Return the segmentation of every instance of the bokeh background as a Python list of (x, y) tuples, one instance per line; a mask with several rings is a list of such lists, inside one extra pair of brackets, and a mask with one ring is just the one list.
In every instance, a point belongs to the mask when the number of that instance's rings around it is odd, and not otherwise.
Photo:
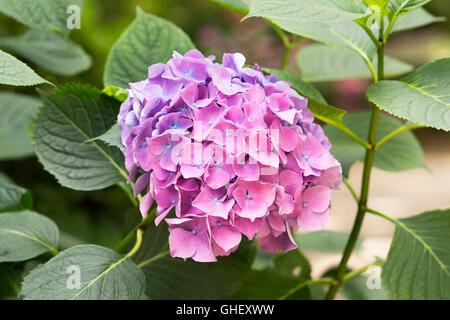
[[(158, 15), (175, 23), (189, 34), (198, 48), (206, 54), (215, 54), (219, 59), (224, 52), (242, 52), (247, 58), (248, 63), (256, 63), (266, 67), (279, 68), (283, 50), (281, 42), (270, 26), (261, 19), (250, 19), (240, 23), (242, 15), (229, 11), (209, 0), (86, 0), (80, 29), (71, 32), (71, 39), (80, 44), (94, 58), (91, 69), (75, 77), (67, 78), (57, 77), (36, 67), (37, 72), (55, 84), (83, 82), (102, 89), (102, 75), (108, 51), (119, 36), (134, 19), (136, 6), (140, 6), (144, 11)], [(33, 195), (36, 211), (48, 215), (60, 226), (63, 247), (86, 242), (110, 246), (116, 245), (122, 235), (124, 222), (127, 218), (136, 214), (125, 194), (117, 187), (95, 192), (77, 192), (59, 186), (53, 177), (44, 170), (35, 157), (12, 161), (0, 161), (0, 171), (6, 174), (18, 184), (30, 190)], [(371, 187), (369, 206), (396, 217), (403, 217), (438, 208), (450, 207), (450, 133), (428, 129), (422, 129), (415, 132), (423, 147), (428, 170), (420, 169), (399, 173), (389, 173), (374, 169)], [(387, 54), (418, 66), (433, 60), (450, 56), (450, 0), (434, 0), (424, 8), (437, 16), (447, 17), (447, 21), (411, 31), (393, 34), (388, 44)], [(353, 268), (373, 261), (374, 255), (383, 258), (387, 255), (394, 226), (376, 217), (367, 216), (362, 232), (365, 239), (361, 248), (350, 260), (349, 266)], [(315, 84), (330, 104), (352, 111), (369, 109), (370, 105), (363, 94), (370, 83), (364, 80), (346, 80), (337, 82)], [(334, 191), (332, 212), (326, 228), (330, 230), (349, 231), (356, 212), (356, 206), (347, 190)], [(325, 254), (311, 251), (306, 253), (313, 264), (313, 276), (318, 276), (339, 262), (340, 254)], [(24, 31), (25, 27), (0, 14), (0, 35), (16, 35)], [(357, 163), (351, 170), (350, 181), (357, 189), (360, 185), (362, 164)], [(34, 88), (4, 88), (0, 86), (0, 90), (5, 89), (36, 95)], [(298, 74), (294, 51), (288, 65), (288, 71)], [(302, 46), (312, 43), (306, 40)]]

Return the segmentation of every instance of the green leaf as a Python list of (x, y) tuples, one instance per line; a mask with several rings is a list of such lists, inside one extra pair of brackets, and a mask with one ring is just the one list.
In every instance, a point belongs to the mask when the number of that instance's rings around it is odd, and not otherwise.
[(70, 5), (75, 5), (82, 9), (83, 7), (84, 0), (35, 0), (31, 1), (27, 0), (16, 0), (12, 1), (8, 0), (0, 0), (0, 11), (13, 18), (19, 22), (33, 29), (53, 31), (58, 31), (64, 34), (68, 34), (71, 30), (67, 29), (67, 20), (69, 17), (67, 10)]
[(255, 17), (268, 17), (276, 23), (281, 20), (285, 24), (290, 24), (294, 25), (300, 21), (303, 23), (330, 23), (337, 24), (363, 17), (367, 15), (362, 5), (354, 0), (341, 1), (325, 0), (284, 0), (281, 6), (279, 0), (252, 0), (250, 3), (250, 13), (244, 18)]
[(396, 220), (396, 227), (390, 250), (382, 271), (382, 279), (384, 287), (392, 299), (412, 300), (427, 299), (450, 299), (450, 239), (449, 235), (450, 223), (450, 209), (426, 212), (412, 217)]
[(15, 86), (30, 86), (49, 82), (38, 75), (30, 68), (24, 63), (17, 59), (13, 56), (1, 50), (0, 51), (0, 84), (3, 84)]
[(10, 212), (0, 214), (0, 262), (7, 262), (22, 261), (30, 259), (47, 252), (57, 252), (56, 248), (58, 244), (58, 228), (51, 220), (46, 217), (31, 211), (22, 211), (20, 212)]
[[(340, 80), (350, 78), (360, 78), (371, 79), (372, 75), (367, 65), (357, 54), (340, 48), (327, 46), (320, 44), (314, 44), (300, 49), (296, 55), (298, 65), (304, 80), (309, 82), (332, 81)], [(414, 67), (411, 65), (391, 57), (385, 57), (385, 76), (388, 78), (396, 77), (413, 71)], [(377, 57), (375, 57), (372, 62), (375, 69), (377, 69)]]
[[(333, 253), (336, 252), (341, 252), (343, 251), (348, 240), (349, 234), (342, 232), (325, 230), (321, 231), (317, 231), (304, 233), (298, 233), (294, 235), (294, 237), (300, 248), (305, 251), (313, 251)], [(359, 250), (363, 241), (361, 236), (356, 243), (354, 250)]]
[(414, 72), (403, 78), (398, 81), (381, 81), (368, 88), (367, 95), (370, 101), (374, 103), (387, 112), (399, 117), (424, 125), (448, 131), (450, 131), (450, 58), (447, 58), (426, 64)]
[(263, 71), (270, 74), (274, 74), (278, 76), (280, 80), (286, 81), (290, 83), (292, 87), (302, 95), (306, 97), (314, 99), (324, 104), (327, 103), (321, 93), (314, 87), (308, 83), (303, 80), (303, 79), (292, 74), (291, 73), (276, 69), (264, 68), (263, 67)]
[(250, 0), (213, 0), (213, 2), (215, 2), (230, 10), (238, 12), (243, 14), (247, 14), (249, 10), (249, 4)]
[(287, 253), (280, 253), (276, 255), (272, 255), (274, 263), (264, 270), (253, 270), (244, 277), (237, 289), (231, 295), (226, 298), (231, 299), (259, 299), (263, 300), (270, 299), (292, 299), (307, 300), (311, 299), (311, 295), (309, 287), (305, 287), (297, 291), (295, 288), (303, 282), (311, 279), (311, 267), (308, 261), (298, 249)]
[(18, 296), (20, 283), (19, 276), (20, 274), (13, 263), (0, 263), (0, 299), (10, 298)]
[(143, 80), (147, 77), (148, 67), (153, 64), (158, 63), (166, 63), (172, 56), (174, 50), (182, 54), (194, 48), (194, 46), (190, 39), (182, 30), (172, 23), (163, 19), (144, 12), (138, 7), (136, 18), (113, 46), (109, 54), (105, 68), (104, 79), (105, 87), (110, 86), (116, 86), (122, 88), (127, 88), (129, 83)]
[(432, 0), (391, 0), (389, 4), (388, 8), (390, 11), (389, 15), (391, 19), (393, 18), (397, 18), (408, 13), (421, 7), (427, 3), (431, 1)]
[[(374, 162), (375, 167), (388, 171), (402, 171), (417, 168), (425, 168), (423, 152), (419, 143), (411, 131), (406, 131), (396, 136), (381, 146), (375, 155)], [(351, 167), (356, 161), (364, 159), (365, 151), (363, 147), (356, 143), (346, 135), (333, 127), (326, 125), (324, 130), (332, 145), (331, 153), (338, 159), (342, 167), (344, 176), (348, 177), (349, 171)], [(370, 112), (356, 112), (347, 115), (344, 119), (345, 125), (363, 139), (368, 135), (370, 120)], [(396, 120), (381, 114), (379, 121), (377, 136), (377, 142), (393, 131), (401, 127), (403, 125)]]
[(8, 182), (4, 182), (0, 181), (0, 211), (9, 211), (27, 209), (32, 209), (32, 198), (30, 192), (24, 188), (20, 187)]
[(151, 299), (200, 299), (220, 299), (229, 294), (235, 289), (242, 278), (248, 272), (253, 261), (255, 249), (251, 243), (243, 240), (238, 250), (227, 257), (219, 257), (216, 263), (199, 263), (191, 260), (185, 261), (181, 259), (171, 257), (168, 250), (168, 233), (167, 226), (161, 225), (156, 228), (152, 223), (144, 235), (143, 246), (134, 259), (144, 272), (147, 278), (147, 296)]
[(363, 0), (363, 1), (368, 7), (374, 6), (378, 7), (379, 12), (384, 11), (386, 8), (390, 0)]
[(49, 94), (41, 93), (43, 105), (39, 111), (34, 127), (33, 139), (36, 145), (36, 153), (44, 168), (56, 177), (60, 184), (66, 187), (78, 190), (95, 190), (104, 188), (125, 180), (127, 175), (122, 166), (124, 162), (123, 155), (116, 147), (111, 147), (101, 141), (95, 140), (87, 142), (87, 140), (97, 137), (107, 131), (116, 121), (120, 103), (97, 90), (87, 86), (77, 85), (61, 88)]
[(127, 99), (128, 95), (127, 91), (121, 88), (114, 86), (109, 86), (105, 88), (101, 91), (104, 93), (111, 97), (112, 97), (121, 102), (123, 102)]
[(416, 28), (428, 25), (437, 22), (445, 21), (445, 17), (436, 17), (431, 14), (423, 8), (418, 8), (420, 9), (415, 10), (400, 17), (399, 17), (394, 26), (392, 32), (397, 32)]
[(35, 115), (41, 102), (37, 98), (22, 94), (3, 91), (0, 95), (0, 159), (15, 159), (29, 156), (34, 154), (34, 149), (28, 134), (28, 130), (31, 120)]
[(87, 140), (86, 142), (91, 142), (97, 140), (104, 141), (107, 145), (112, 146), (118, 148), (123, 148), (122, 142), (121, 139), (121, 132), (118, 123), (116, 123), (107, 131), (101, 135), (92, 139)]
[(57, 75), (66, 76), (72, 76), (89, 69), (92, 63), (90, 56), (86, 54), (82, 47), (75, 43), (53, 32), (46, 32), (34, 30), (29, 30), (19, 36), (10, 36), (0, 37), (0, 47), (14, 52), (41, 67)]
[[(142, 271), (127, 257), (119, 254), (110, 249), (94, 245), (79, 245), (66, 250), (54, 257), (45, 264), (35, 269), (24, 279), (20, 295), (25, 299), (40, 300), (138, 300), (144, 295), (145, 287), (145, 277)], [(71, 282), (71, 277), (76, 276), (75, 268), (79, 268), (81, 279), (80, 287), (76, 288), (76, 282)], [(75, 267), (72, 272), (71, 268)]]

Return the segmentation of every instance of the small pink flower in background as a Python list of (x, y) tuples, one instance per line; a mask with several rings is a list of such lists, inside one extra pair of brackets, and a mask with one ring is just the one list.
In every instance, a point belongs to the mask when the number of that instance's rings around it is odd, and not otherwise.
[(154, 200), (156, 204), (156, 225), (166, 221), (170, 230), (169, 243), (171, 256), (203, 262), (215, 262), (217, 256), (227, 256), (238, 248), (243, 236), (252, 239), (256, 237), (261, 248), (269, 252), (289, 251), (298, 248), (291, 234), (299, 229), (310, 230), (323, 229), (329, 213), (330, 190), (338, 187), (342, 179), (340, 165), (329, 152), (331, 146), (321, 127), (313, 122), (314, 117), (307, 107), (307, 100), (290, 87), (289, 83), (280, 80), (274, 75), (265, 76), (259, 67), (245, 67), (245, 57), (241, 54), (224, 54), (222, 65), (214, 63), (215, 57), (204, 57), (198, 50), (191, 50), (183, 56), (176, 52), (167, 64), (157, 64), (150, 66), (147, 80), (130, 84), (127, 100), (122, 104), (118, 118), (122, 134), (126, 166), (132, 180), (136, 179), (134, 194), (143, 193), (140, 209), (143, 216), (147, 214)]

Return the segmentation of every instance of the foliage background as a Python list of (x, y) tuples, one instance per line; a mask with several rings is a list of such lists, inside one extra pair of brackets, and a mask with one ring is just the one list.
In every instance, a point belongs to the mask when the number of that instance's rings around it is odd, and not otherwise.
[[(34, 67), (40, 75), (56, 84), (83, 82), (102, 89), (102, 75), (108, 50), (134, 18), (136, 5), (142, 7), (144, 11), (158, 15), (175, 23), (190, 35), (195, 44), (206, 54), (215, 54), (219, 60), (223, 52), (242, 52), (248, 59), (248, 63), (257, 63), (266, 67), (279, 68), (283, 47), (274, 31), (261, 19), (250, 19), (240, 23), (241, 16), (227, 10), (209, 0), (116, 0), (113, 5), (108, 0), (86, 0), (80, 30), (73, 31), (70, 38), (79, 44), (94, 58), (91, 69), (75, 77), (65, 78), (55, 76), (41, 69)], [(36, 211), (50, 216), (61, 229), (61, 243), (63, 248), (80, 243), (92, 243), (113, 247), (122, 237), (122, 226), (127, 218), (138, 214), (130, 205), (129, 200), (119, 188), (115, 187), (93, 192), (79, 192), (61, 187), (39, 164), (36, 157), (14, 161), (0, 161), (0, 171), (12, 178), (17, 184), (30, 190), (33, 195)], [(394, 180), (394, 174), (375, 171), (372, 190), (374, 206), (382, 209), (386, 206), (394, 215), (405, 216), (450, 204), (448, 198), (439, 186), (439, 181), (450, 181), (449, 163), (450, 159), (450, 135), (430, 129), (422, 129), (416, 132), (425, 150), (427, 164), (431, 172), (419, 170), (397, 174), (395, 180), (402, 183), (390, 183), (390, 179)], [(416, 30), (394, 35), (388, 46), (387, 54), (418, 66), (437, 59), (450, 56), (450, 0), (436, 0), (424, 7), (436, 16), (445, 16), (447, 21)], [(317, 86), (331, 104), (352, 111), (370, 109), (363, 93), (370, 82), (363, 80), (346, 80), (332, 83), (321, 83)], [(367, 219), (363, 232), (367, 238), (365, 250), (386, 256), (393, 228), (383, 222)], [(333, 199), (333, 210), (327, 229), (348, 230), (353, 219), (353, 204), (346, 190), (335, 192)], [(337, 263), (338, 257), (309, 253), (314, 270), (313, 277), (323, 273), (326, 269)], [(0, 14), (0, 35), (14, 35), (22, 33), (26, 27)], [(34, 88), (6, 88), (0, 88), (36, 95)], [(295, 62), (295, 54), (292, 54), (288, 67), (291, 72), (298, 73)], [(352, 184), (357, 187), (360, 179), (359, 175), (352, 174)], [(358, 258), (364, 261), (364, 249)], [(349, 264), (362, 262), (357, 258)], [(395, 192), (396, 196), (389, 197), (390, 192)], [(423, 200), (414, 197), (423, 194)], [(405, 198), (397, 197), (403, 193)], [(361, 169), (357, 166), (351, 170)], [(415, 192), (420, 188), (422, 193)]]

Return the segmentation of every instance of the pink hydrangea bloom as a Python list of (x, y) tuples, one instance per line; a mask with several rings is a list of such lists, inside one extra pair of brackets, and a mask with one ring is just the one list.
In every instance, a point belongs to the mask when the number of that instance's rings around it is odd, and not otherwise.
[(316, 230), (323, 228), (329, 214), (330, 190), (339, 187), (342, 177), (340, 165), (329, 152), (331, 146), (321, 127), (313, 122), (314, 117), (307, 107), (307, 100), (290, 87), (289, 83), (280, 80), (274, 75), (265, 76), (258, 66), (251, 68), (245, 67), (245, 57), (241, 54), (224, 54), (222, 65), (214, 63), (215, 57), (204, 57), (198, 50), (191, 50), (183, 56), (176, 52), (166, 64), (156, 64), (149, 67), (147, 80), (130, 84), (127, 100), (122, 104), (118, 118), (124, 147), (125, 163), (131, 179), (136, 181), (133, 195), (144, 194), (139, 207), (143, 216), (147, 215), (152, 203), (156, 202), (156, 225), (164, 221), (169, 225), (169, 243), (172, 256), (203, 262), (214, 262), (217, 256), (226, 256), (237, 249), (243, 236), (252, 239), (256, 237), (261, 248), (269, 252), (289, 251), (298, 248), (290, 233), (299, 229)]

